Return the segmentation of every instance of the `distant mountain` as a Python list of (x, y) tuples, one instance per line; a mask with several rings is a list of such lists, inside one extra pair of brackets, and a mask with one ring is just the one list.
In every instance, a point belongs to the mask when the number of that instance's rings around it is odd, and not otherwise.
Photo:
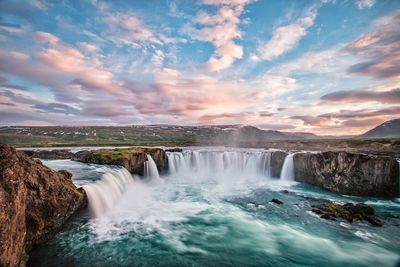
[(400, 137), (400, 119), (395, 119), (393, 120), (387, 121), (380, 125), (374, 128), (359, 136), (359, 137), (364, 138), (381, 138), (396, 137)]

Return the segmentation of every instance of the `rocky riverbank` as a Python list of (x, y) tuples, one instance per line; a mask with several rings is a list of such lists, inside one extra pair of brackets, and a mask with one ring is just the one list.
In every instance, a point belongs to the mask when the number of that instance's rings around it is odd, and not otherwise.
[(75, 211), (86, 204), (86, 199), (85, 192), (81, 189), (76, 188), (72, 181), (70, 172), (64, 171), (52, 171), (38, 160), (31, 159), (26, 154), (16, 151), (13, 147), (6, 145), (0, 145), (0, 259), (0, 266), (25, 266), (28, 257), (27, 254), (32, 246), (45, 242), (50, 239), (60, 230), (62, 226)]

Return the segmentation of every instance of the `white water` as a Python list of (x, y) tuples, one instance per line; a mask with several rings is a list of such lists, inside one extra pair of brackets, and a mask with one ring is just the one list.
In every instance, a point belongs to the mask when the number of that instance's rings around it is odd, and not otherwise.
[(155, 162), (151, 156), (149, 155), (147, 155), (147, 161), (144, 162), (144, 173), (145, 177), (149, 177), (152, 179), (160, 179), (160, 176)]
[(295, 176), (294, 171), (294, 163), (293, 159), (294, 153), (292, 154), (288, 154), (285, 158), (282, 168), (280, 179), (286, 181), (294, 181)]
[(267, 151), (241, 152), (243, 151), (185, 151), (183, 152), (167, 152), (170, 174), (176, 174), (189, 173), (194, 175), (207, 176), (236, 176), (240, 175), (251, 176), (263, 176), (269, 178), (271, 177), (271, 153)]
[(107, 173), (103, 174), (101, 179), (93, 183), (85, 185), (83, 187), (87, 195), (89, 208), (91, 213), (94, 217), (98, 217), (104, 214), (112, 208), (119, 200), (125, 191), (127, 186), (135, 180), (130, 173), (126, 169), (122, 167), (121, 169), (117, 170), (110, 169)]

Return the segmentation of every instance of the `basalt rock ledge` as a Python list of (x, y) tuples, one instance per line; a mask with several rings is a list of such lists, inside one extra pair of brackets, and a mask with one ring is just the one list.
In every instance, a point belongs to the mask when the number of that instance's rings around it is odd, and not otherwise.
[(323, 152), (319, 153), (303, 152), (294, 154), (294, 164), (295, 180), (322, 188), (334, 192), (347, 195), (390, 198), (399, 196), (399, 164), (394, 158), (387, 156), (379, 156), (356, 153), (340, 152)]

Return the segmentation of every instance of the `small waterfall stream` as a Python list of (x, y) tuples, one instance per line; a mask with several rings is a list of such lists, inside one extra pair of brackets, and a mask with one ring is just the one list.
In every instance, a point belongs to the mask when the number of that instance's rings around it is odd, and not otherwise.
[(285, 158), (282, 168), (280, 179), (286, 181), (294, 181), (295, 177), (294, 168), (294, 163), (293, 156), (294, 158), (294, 153), (290, 154), (288, 154)]
[(134, 179), (130, 173), (123, 167), (118, 170), (114, 170), (110, 169), (107, 173), (104, 173), (101, 179), (91, 184), (84, 185), (83, 188), (87, 194), (89, 209), (93, 217), (97, 217), (101, 216), (113, 207), (121, 197), (125, 191), (127, 185), (134, 182)]
[(144, 162), (144, 175), (145, 177), (149, 177), (152, 179), (160, 179), (160, 176), (155, 162), (151, 156), (149, 155), (147, 155), (147, 161)]

